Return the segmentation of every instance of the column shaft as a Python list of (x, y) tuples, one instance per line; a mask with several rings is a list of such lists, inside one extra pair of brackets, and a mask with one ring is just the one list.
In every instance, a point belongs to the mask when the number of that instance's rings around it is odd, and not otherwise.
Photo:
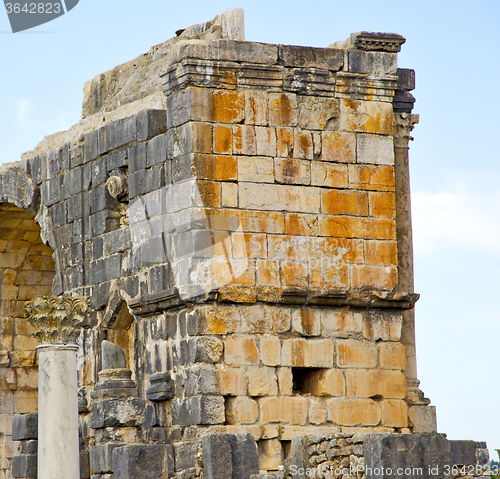
[(38, 400), (39, 411), (38, 468), (38, 479), (80, 479), (79, 462), (78, 405), (77, 380), (77, 368), (76, 353), (79, 348), (75, 345), (67, 345), (49, 344), (37, 347), (39, 355), (39, 377)]

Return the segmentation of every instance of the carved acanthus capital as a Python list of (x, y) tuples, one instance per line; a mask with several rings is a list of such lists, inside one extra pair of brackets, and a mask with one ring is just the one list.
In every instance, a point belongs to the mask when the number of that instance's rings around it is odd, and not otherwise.
[(28, 320), (37, 329), (31, 334), (35, 337), (43, 344), (51, 343), (60, 344), (74, 343), (80, 331), (80, 327), (86, 320), (86, 316), (90, 312), (91, 304), (91, 299), (88, 297), (46, 297), (40, 296), (34, 298), (25, 305), (25, 314)]
[(395, 147), (404, 148), (408, 148), (409, 141), (413, 139), (411, 132), (416, 124), (418, 124), (419, 120), (419, 115), (406, 113), (394, 113), (394, 143)]

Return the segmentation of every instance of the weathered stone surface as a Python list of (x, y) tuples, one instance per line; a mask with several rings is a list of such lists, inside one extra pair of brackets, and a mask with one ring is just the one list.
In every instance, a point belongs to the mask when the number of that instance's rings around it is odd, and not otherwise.
[(393, 139), (389, 137), (367, 134), (357, 135), (356, 154), (357, 160), (358, 163), (381, 164), (390, 165), (394, 164), (394, 154)]
[(117, 426), (138, 426), (145, 422), (147, 418), (145, 401), (139, 398), (130, 398), (126, 399), (106, 399), (97, 403), (92, 406), (91, 427), (95, 429)]
[(436, 406), (420, 405), (411, 405), (408, 412), (409, 422), (412, 427), (415, 433), (425, 434), (434, 433), (437, 431), (436, 413)]
[(173, 449), (171, 445), (130, 445), (126, 446), (119, 446), (113, 450), (113, 477), (116, 479), (131, 479), (162, 478), (167, 477), (174, 472), (173, 453)]
[(17, 441), (25, 440), (30, 439), (38, 439), (38, 414), (26, 414), (18, 416), (14, 416), (12, 420), (12, 440)]
[(12, 477), (17, 478), (32, 478), (37, 477), (37, 454), (31, 454), (27, 455), (14, 456), (12, 459)]
[(207, 479), (215, 479), (236, 478), (249, 479), (252, 474), (258, 473), (259, 466), (256, 442), (250, 434), (209, 434), (204, 437), (202, 442), (203, 446), (203, 454), (204, 474)]
[(349, 53), (349, 72), (355, 73), (372, 74), (384, 75), (389, 74), (393, 75), (397, 73), (397, 56), (391, 53), (379, 52), (353, 51)]
[(124, 352), (120, 347), (108, 341), (104, 340), (101, 344), (101, 354), (102, 368), (103, 370), (108, 369), (127, 368), (126, 360)]
[[(398, 478), (397, 470), (402, 468), (403, 472), (408, 467), (411, 472), (411, 477), (433, 478), (446, 478), (444, 465), (451, 465), (451, 445), (442, 435), (434, 434), (402, 434), (398, 435), (382, 434), (372, 434), (365, 436), (364, 445), (366, 476), (373, 479), (378, 478)], [(387, 468), (391, 470), (391, 474), (387, 473)]]
[(90, 460), (90, 464), (93, 474), (112, 473), (113, 471), (113, 450), (117, 447), (123, 446), (120, 444), (102, 444), (104, 445), (90, 446), (89, 448)]

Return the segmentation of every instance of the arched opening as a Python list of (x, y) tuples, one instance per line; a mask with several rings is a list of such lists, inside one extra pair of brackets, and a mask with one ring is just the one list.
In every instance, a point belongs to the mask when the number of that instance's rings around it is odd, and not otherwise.
[(36, 347), (39, 343), (30, 335), (33, 329), (24, 316), (24, 303), (37, 295), (51, 295), (52, 283), (55, 271), (52, 249), (43, 243), (40, 234), (40, 228), (31, 212), (9, 203), (1, 203), (0, 208), (0, 259), (1, 281), (0, 328), (0, 457), (2, 457), (0, 475), (10, 467), (14, 449), (10, 433), (12, 417), (19, 414), (37, 413), (38, 398), (37, 391), (38, 373)]

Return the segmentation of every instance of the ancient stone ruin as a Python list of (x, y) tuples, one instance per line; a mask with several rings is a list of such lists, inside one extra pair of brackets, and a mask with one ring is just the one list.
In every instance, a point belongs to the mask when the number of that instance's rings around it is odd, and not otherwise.
[[(349, 474), (372, 477), (448, 477), (444, 465), (482, 466), (488, 461), (485, 443), (448, 441), (436, 432), (435, 410), (419, 389), (415, 357), (413, 267), (407, 144), (418, 117), (413, 114), (414, 71), (397, 67), (397, 55), (406, 39), (396, 34), (360, 32), (326, 49), (244, 42), (243, 11), (234, 8), (210, 21), (178, 32), (178, 36), (86, 83), (81, 122), (69, 130), (46, 138), (20, 161), (0, 168), (1, 366), (0, 427), (0, 479), (13, 477), (53, 479), (226, 478), (306, 478), (305, 468), (324, 468), (321, 477), (341, 477), (345, 471), (328, 476), (325, 469), (354, 468)], [(426, 473), (380, 474), (381, 466), (424, 467)], [(428, 465), (441, 467), (437, 475), (428, 471)]]

